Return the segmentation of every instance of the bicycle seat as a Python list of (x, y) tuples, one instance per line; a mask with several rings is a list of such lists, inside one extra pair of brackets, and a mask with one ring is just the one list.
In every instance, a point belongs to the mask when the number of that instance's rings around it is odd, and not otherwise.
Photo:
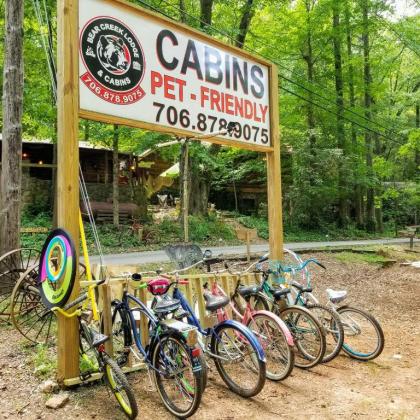
[(296, 288), (302, 292), (308, 292), (308, 293), (312, 292), (313, 289), (310, 287), (305, 287), (299, 283), (294, 281), (290, 284), (292, 284), (292, 286)]
[(155, 313), (160, 315), (167, 314), (173, 312), (178, 309), (180, 305), (180, 301), (171, 297), (167, 295), (157, 302), (153, 309)]
[(227, 305), (230, 301), (229, 297), (225, 296), (216, 296), (212, 294), (209, 292), (204, 292), (203, 296), (206, 302), (206, 310), (207, 310), (211, 312), (215, 311)]
[(254, 285), (250, 286), (241, 286), (238, 288), (238, 292), (241, 296), (245, 298), (257, 293), (261, 291), (262, 289), (261, 285)]
[(326, 289), (327, 294), (329, 299), (332, 303), (338, 303), (342, 301), (346, 298), (347, 294), (347, 292), (346, 290), (336, 291), (332, 289)]
[(289, 293), (290, 293), (290, 289), (286, 288), (281, 288), (283, 289), (276, 289), (272, 291), (273, 296), (275, 300), (278, 300), (285, 296)]
[(108, 336), (95, 331), (92, 331), (91, 329), (92, 343), (92, 347), (94, 347), (96, 348), (107, 341), (109, 338)]

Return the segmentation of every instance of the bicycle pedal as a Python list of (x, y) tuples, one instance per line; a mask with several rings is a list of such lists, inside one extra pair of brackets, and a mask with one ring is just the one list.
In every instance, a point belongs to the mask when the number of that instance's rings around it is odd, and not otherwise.
[(79, 377), (82, 382), (84, 382), (91, 378), (92, 376), (92, 372), (88, 371), (86, 372), (81, 373), (80, 372)]

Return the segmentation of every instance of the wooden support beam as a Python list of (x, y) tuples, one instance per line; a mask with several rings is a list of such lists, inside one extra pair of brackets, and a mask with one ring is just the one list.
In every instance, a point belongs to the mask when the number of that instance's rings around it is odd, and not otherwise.
[[(57, 218), (58, 226), (67, 230), (72, 237), (78, 251), (79, 237), (79, 226), (78, 222), (79, 208), (79, 186), (78, 182), (79, 162), (78, 125), (79, 100), (78, 75), (78, 24), (78, 0), (57, 0), (57, 31), (58, 37), (57, 44), (58, 66), (58, 99), (57, 103), (58, 119), (57, 160)], [(58, 343), (57, 347), (58, 367), (58, 379), (63, 380), (79, 376), (79, 340), (78, 323), (76, 318), (68, 319), (58, 316)], [(79, 285), (77, 277), (70, 301), (79, 295)]]
[(276, 260), (282, 260), (283, 256), (283, 231), (282, 208), (281, 168), (280, 151), (279, 123), (278, 84), (278, 71), (276, 66), (272, 65), (270, 68), (270, 110), (271, 132), (271, 145), (273, 149), (271, 152), (267, 152), (267, 174), (268, 196), (269, 241), (270, 249), (270, 258)]
[(113, 357), (113, 349), (112, 326), (112, 315), (111, 300), (112, 302), (111, 295), (111, 288), (109, 284), (104, 284), (101, 286), (102, 308), (103, 332), (106, 335), (111, 338), (105, 343), (105, 348), (110, 357)]

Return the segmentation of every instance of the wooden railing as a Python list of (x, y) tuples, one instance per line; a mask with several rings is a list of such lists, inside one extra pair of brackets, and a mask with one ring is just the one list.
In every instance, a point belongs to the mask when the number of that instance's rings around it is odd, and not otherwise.
[[(238, 276), (229, 274), (213, 275), (215, 274), (190, 274), (181, 276), (182, 280), (188, 280), (188, 284), (179, 285), (179, 287), (198, 317), (203, 328), (210, 326), (213, 323), (206, 309), (203, 293), (206, 282), (210, 287), (216, 280), (229, 297), (233, 291), (238, 281)], [(153, 301), (153, 295), (145, 288), (138, 288), (138, 283), (123, 277), (114, 277), (109, 280), (108, 284), (101, 286), (100, 295), (100, 308), (103, 314), (104, 330), (105, 334), (112, 336), (111, 304), (112, 300), (121, 298), (123, 291), (128, 284), (128, 290), (137, 297), (144, 303)], [(250, 285), (259, 283), (261, 274), (250, 273), (241, 276), (241, 283), (245, 285)], [(143, 344), (148, 342), (148, 322), (146, 317), (142, 315), (140, 318), (140, 329)], [(141, 282), (147, 282), (160, 276), (144, 277)], [(107, 351), (112, 355), (112, 340), (109, 341)]]

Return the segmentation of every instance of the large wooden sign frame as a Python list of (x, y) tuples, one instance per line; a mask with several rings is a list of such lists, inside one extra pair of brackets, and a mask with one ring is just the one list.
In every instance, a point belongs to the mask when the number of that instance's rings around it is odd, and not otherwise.
[[(77, 242), (79, 235), (78, 219), (79, 205), (79, 129), (79, 118), (85, 118), (112, 124), (117, 124), (170, 133), (175, 135), (194, 138), (195, 136), (191, 129), (182, 129), (119, 116), (80, 108), (80, 61), (79, 47), (80, 37), (79, 18), (79, 0), (58, 0), (58, 43), (57, 47), (58, 57), (58, 146), (57, 169), (57, 202), (58, 226), (67, 229)], [(149, 20), (166, 28), (185, 34), (206, 44), (259, 64), (268, 69), (269, 133), (270, 142), (266, 144), (240, 141), (234, 138), (218, 137), (205, 140), (215, 143), (259, 151), (266, 153), (267, 163), (268, 205), (270, 255), (272, 259), (281, 259), (283, 254), (283, 237), (280, 152), (278, 98), (278, 77), (276, 65), (232, 46), (225, 44), (189, 27), (175, 22), (122, 0), (101, 0), (106, 4), (111, 4), (125, 11)], [(76, 320), (59, 317), (58, 324), (58, 377), (63, 380), (78, 377), (79, 367), (78, 325)], [(75, 286), (71, 299), (79, 295), (79, 287)]]

